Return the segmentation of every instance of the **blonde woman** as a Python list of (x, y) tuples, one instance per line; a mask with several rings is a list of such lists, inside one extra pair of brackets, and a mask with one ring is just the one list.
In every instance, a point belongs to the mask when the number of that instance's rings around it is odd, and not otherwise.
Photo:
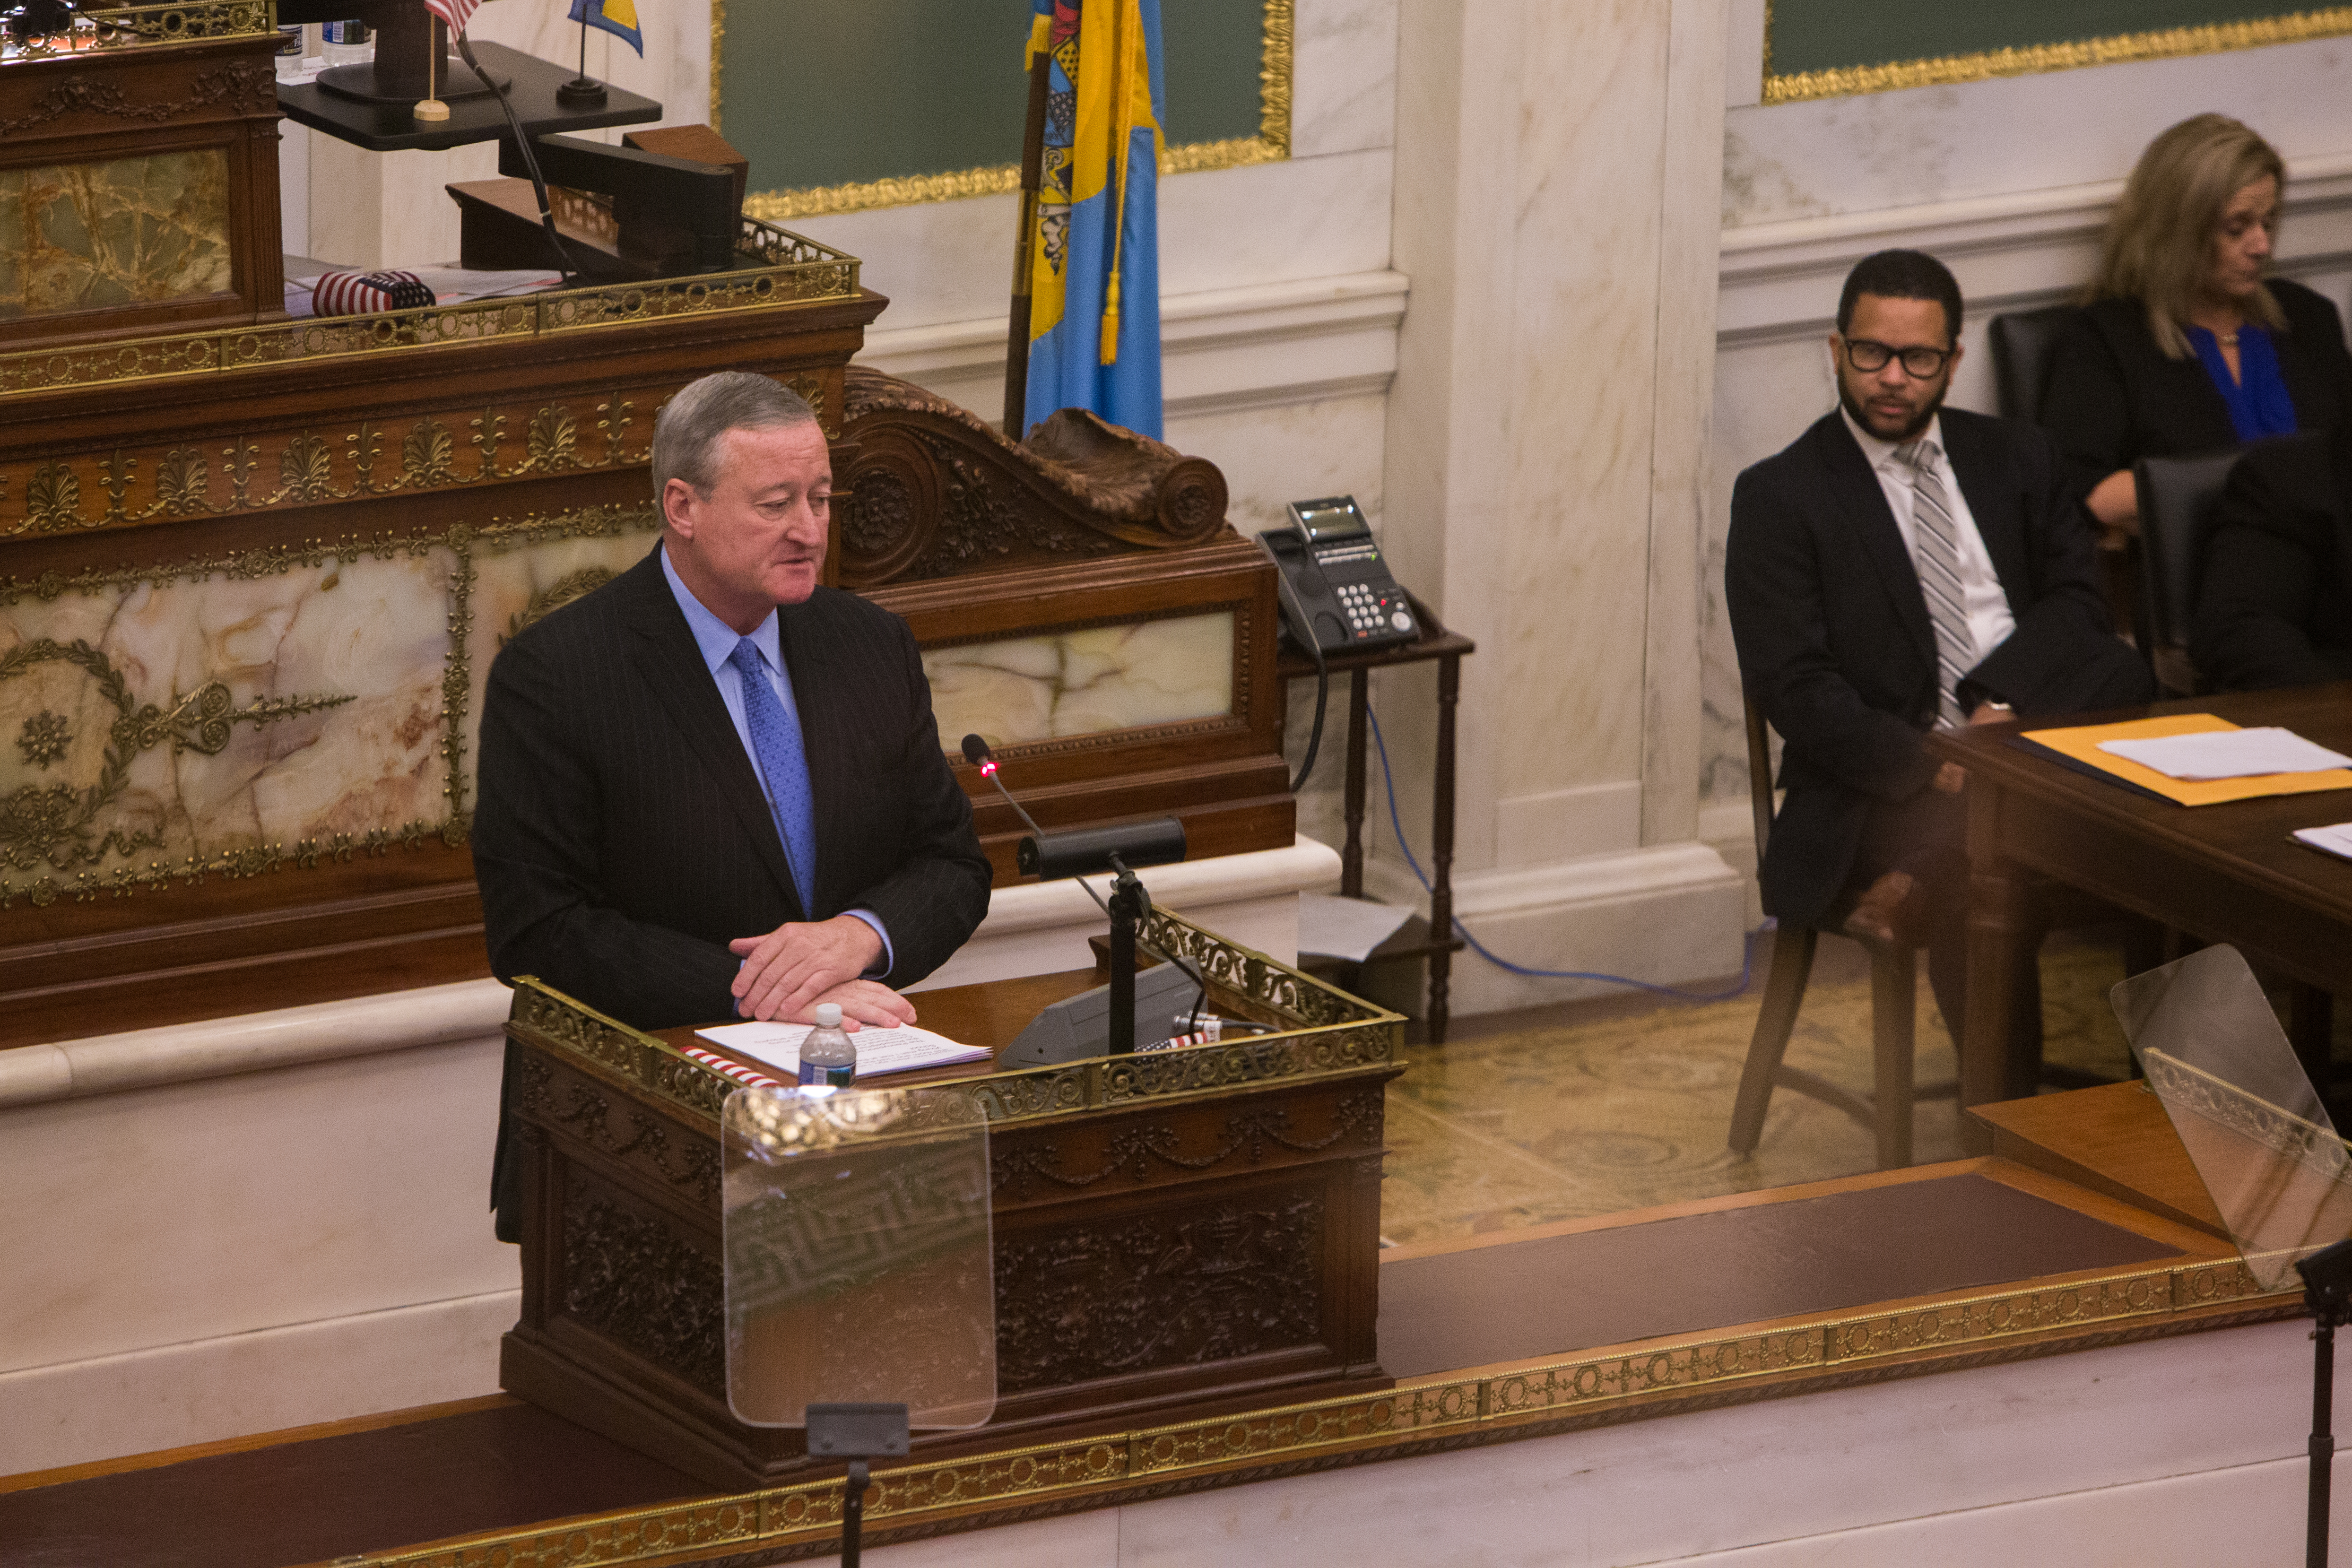
[(2296, 283), (2265, 277), (2277, 229), (2284, 170), (2278, 153), (2250, 128), (2221, 114), (2206, 113), (2179, 123), (2159, 135), (2143, 153), (2107, 225), (2099, 273), (2084, 310), (2055, 350), (2041, 413), (2073, 481), (2112, 544), (2137, 532), (2131, 465), (2144, 456), (2189, 455), (2295, 432), (2332, 430), (2352, 411), (2352, 367), (2336, 308), (2326, 298)]

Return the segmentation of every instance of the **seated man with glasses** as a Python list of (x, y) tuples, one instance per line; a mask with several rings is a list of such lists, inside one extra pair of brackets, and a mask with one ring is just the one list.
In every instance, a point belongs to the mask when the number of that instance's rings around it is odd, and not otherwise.
[[(2038, 428), (1941, 406), (1961, 354), (1961, 298), (1953, 275), (1931, 256), (1899, 249), (1866, 256), (1847, 277), (1828, 345), (1841, 403), (1782, 452), (1741, 474), (1733, 495), (1726, 570), (1727, 596), (1745, 690), (1785, 740), (1780, 783), (1786, 791), (1759, 873), (1765, 909), (1783, 920), (1927, 946), (1932, 987), (1954, 1039), (1964, 1036), (1965, 772), (1929, 757), (1923, 741), (1929, 730), (2148, 701), (2154, 686), (2142, 660), (2112, 634), (2095, 578), (2092, 534)], [(2039, 1006), (2031, 986), (2020, 1015)]]

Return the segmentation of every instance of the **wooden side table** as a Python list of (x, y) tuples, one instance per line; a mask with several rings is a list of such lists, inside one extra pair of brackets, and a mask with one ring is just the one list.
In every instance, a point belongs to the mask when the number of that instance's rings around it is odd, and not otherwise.
[[(1341, 894), (1352, 898), (1363, 897), (1363, 821), (1366, 807), (1369, 674), (1374, 668), (1435, 661), (1438, 665), (1438, 729), (1432, 818), (1430, 916), (1425, 935), (1414, 941), (1404, 931), (1374, 949), (1375, 958), (1428, 958), (1429, 982), (1426, 1019), (1429, 1042), (1442, 1045), (1448, 1027), (1451, 956), (1465, 945), (1453, 931), (1451, 876), (1454, 833), (1455, 743), (1460, 662), (1475, 649), (1474, 641), (1447, 630), (1422, 601), (1407, 592), (1423, 632), (1415, 642), (1375, 650), (1335, 653), (1325, 657), (1328, 674), (1348, 675), (1348, 743), (1344, 792), (1345, 829)], [(1316, 674), (1313, 659), (1285, 643), (1277, 665), (1287, 693), (1287, 679)]]

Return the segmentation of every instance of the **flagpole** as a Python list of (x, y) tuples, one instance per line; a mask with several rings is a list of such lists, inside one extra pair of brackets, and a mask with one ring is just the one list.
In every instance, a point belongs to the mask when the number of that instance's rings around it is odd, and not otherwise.
[(1025, 436), (1026, 387), (1029, 365), (1033, 262), (1040, 219), (1043, 156), (1050, 84), (1050, 54), (1041, 47), (1032, 61), (1021, 172), (1022, 195), (1008, 330), (1003, 434), (1016, 443)]
[(437, 96), (437, 69), (444, 48), (440, 18), (429, 16), (425, 31), (428, 73), (426, 98), (415, 104), (412, 111), (414, 119), (425, 121), (446, 121), (450, 117), (450, 109)]

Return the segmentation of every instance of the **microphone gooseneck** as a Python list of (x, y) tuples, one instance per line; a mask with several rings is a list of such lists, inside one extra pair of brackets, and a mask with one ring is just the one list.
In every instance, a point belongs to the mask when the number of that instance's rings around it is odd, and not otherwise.
[[(1045, 840), (1048, 837), (998, 777), (999, 764), (987, 742), (977, 733), (969, 733), (963, 737), (961, 747), (964, 758), (992, 784), (1036, 840)], [(1108, 916), (1109, 912), (1104, 898), (1080, 875), (1069, 878), (1075, 881)]]

